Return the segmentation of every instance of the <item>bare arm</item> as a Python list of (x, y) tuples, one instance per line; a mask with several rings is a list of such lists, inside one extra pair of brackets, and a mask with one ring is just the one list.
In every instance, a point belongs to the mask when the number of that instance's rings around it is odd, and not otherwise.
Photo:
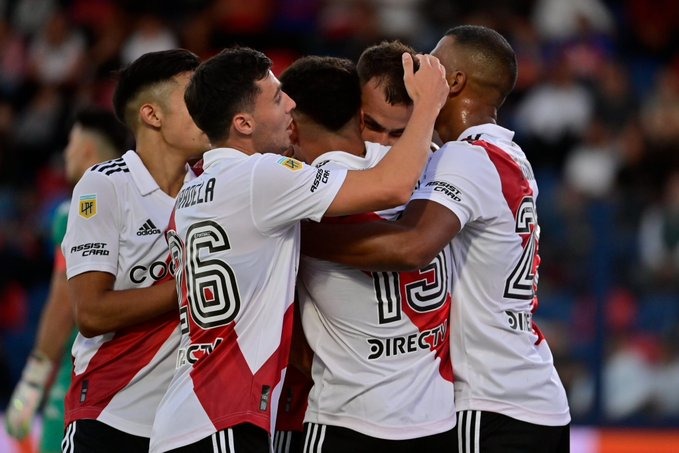
[(16, 439), (24, 439), (32, 430), (34, 417), (38, 410), (55, 368), (63, 355), (65, 346), (71, 334), (74, 325), (72, 312), (67, 296), (66, 274), (55, 265), (53, 272), (47, 301), (41, 315), (36, 341), (33, 350), (28, 358), (23, 370), (22, 375), (13, 392), (8, 405), (5, 420), (7, 432)]
[(76, 324), (84, 337), (91, 337), (114, 331), (149, 320), (173, 310), (177, 310), (178, 305), (174, 280), (147, 287), (124, 290), (113, 290), (115, 276), (105, 272), (86, 272), (68, 280), (69, 297), (73, 306)]
[(34, 350), (43, 354), (53, 362), (59, 362), (64, 352), (64, 349), (74, 327), (74, 322), (72, 308), (68, 298), (68, 291), (67, 280), (65, 272), (55, 270), (52, 275), (49, 294), (45, 305), (41, 314)]
[(326, 216), (333, 216), (373, 211), (401, 205), (407, 202), (427, 160), (435, 120), (447, 97), (448, 88), (443, 67), (437, 59), (430, 55), (418, 55), (420, 67), (417, 73), (413, 73), (413, 61), (407, 52), (403, 59), (406, 87), (414, 103), (413, 112), (402, 136), (382, 161), (371, 169), (356, 171), (349, 171), (342, 187), (326, 212)]
[(366, 270), (410, 270), (420, 268), (429, 263), (460, 231), (460, 221), (453, 212), (436, 202), (421, 200), (415, 200), (409, 203), (401, 219), (395, 222), (383, 221), (360, 224), (317, 224), (313, 222), (304, 222), (302, 229), (302, 253), (311, 256), (352, 266)]

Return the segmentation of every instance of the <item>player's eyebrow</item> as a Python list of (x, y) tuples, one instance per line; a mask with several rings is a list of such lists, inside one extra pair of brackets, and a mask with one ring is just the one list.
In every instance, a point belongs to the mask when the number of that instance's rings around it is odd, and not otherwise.
[(363, 117), (364, 115), (364, 123), (372, 130), (376, 132), (385, 132), (391, 135), (402, 135), (405, 129), (406, 128), (389, 129), (382, 125), (376, 120), (368, 114), (364, 112)]
[(366, 113), (364, 113), (364, 122), (370, 126), (370, 129), (377, 131), (384, 131), (387, 129), (383, 126), (376, 120), (373, 117)]

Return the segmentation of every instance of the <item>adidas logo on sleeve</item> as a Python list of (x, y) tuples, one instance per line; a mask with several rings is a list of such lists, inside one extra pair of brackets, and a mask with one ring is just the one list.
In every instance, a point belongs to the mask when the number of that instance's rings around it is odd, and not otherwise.
[(141, 227), (137, 230), (137, 236), (143, 236), (160, 234), (162, 232), (156, 226), (151, 219), (147, 219)]

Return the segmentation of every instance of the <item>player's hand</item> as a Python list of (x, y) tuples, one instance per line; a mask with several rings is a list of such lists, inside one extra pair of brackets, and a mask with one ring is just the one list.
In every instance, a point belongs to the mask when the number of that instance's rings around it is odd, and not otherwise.
[(18, 440), (22, 440), (31, 432), (33, 420), (37, 410), (44, 396), (46, 384), (52, 372), (53, 366), (52, 362), (45, 355), (38, 353), (33, 353), (29, 358), (23, 371), (21, 379), (15, 388), (9, 402), (5, 416), (5, 421), (7, 432), (10, 436)]
[(445, 68), (435, 56), (419, 54), (416, 57), (419, 63), (419, 69), (415, 73), (414, 66), (414, 62), (412, 56), (406, 52), (403, 56), (404, 80), (406, 88), (410, 97), (414, 103), (423, 102), (431, 103), (436, 108), (440, 110), (445, 103), (449, 92), (449, 88), (446, 78)]

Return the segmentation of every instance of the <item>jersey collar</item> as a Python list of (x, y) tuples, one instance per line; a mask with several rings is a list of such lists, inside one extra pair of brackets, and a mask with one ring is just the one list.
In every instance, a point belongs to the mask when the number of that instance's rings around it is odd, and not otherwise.
[(231, 148), (216, 148), (203, 153), (203, 169), (207, 169), (209, 167), (217, 161), (223, 158), (231, 158), (229, 159), (239, 158), (244, 159), (248, 157), (248, 155), (238, 150)]
[(134, 150), (130, 150), (123, 155), (123, 158), (129, 167), (131, 176), (141, 195), (145, 196), (156, 190), (160, 189), (159, 186), (145, 166), (138, 154)]
[(498, 139), (511, 142), (514, 136), (514, 132), (496, 124), (488, 123), (470, 127), (463, 131), (458, 138), (458, 141), (465, 140), (484, 140), (483, 136), (486, 135)]

